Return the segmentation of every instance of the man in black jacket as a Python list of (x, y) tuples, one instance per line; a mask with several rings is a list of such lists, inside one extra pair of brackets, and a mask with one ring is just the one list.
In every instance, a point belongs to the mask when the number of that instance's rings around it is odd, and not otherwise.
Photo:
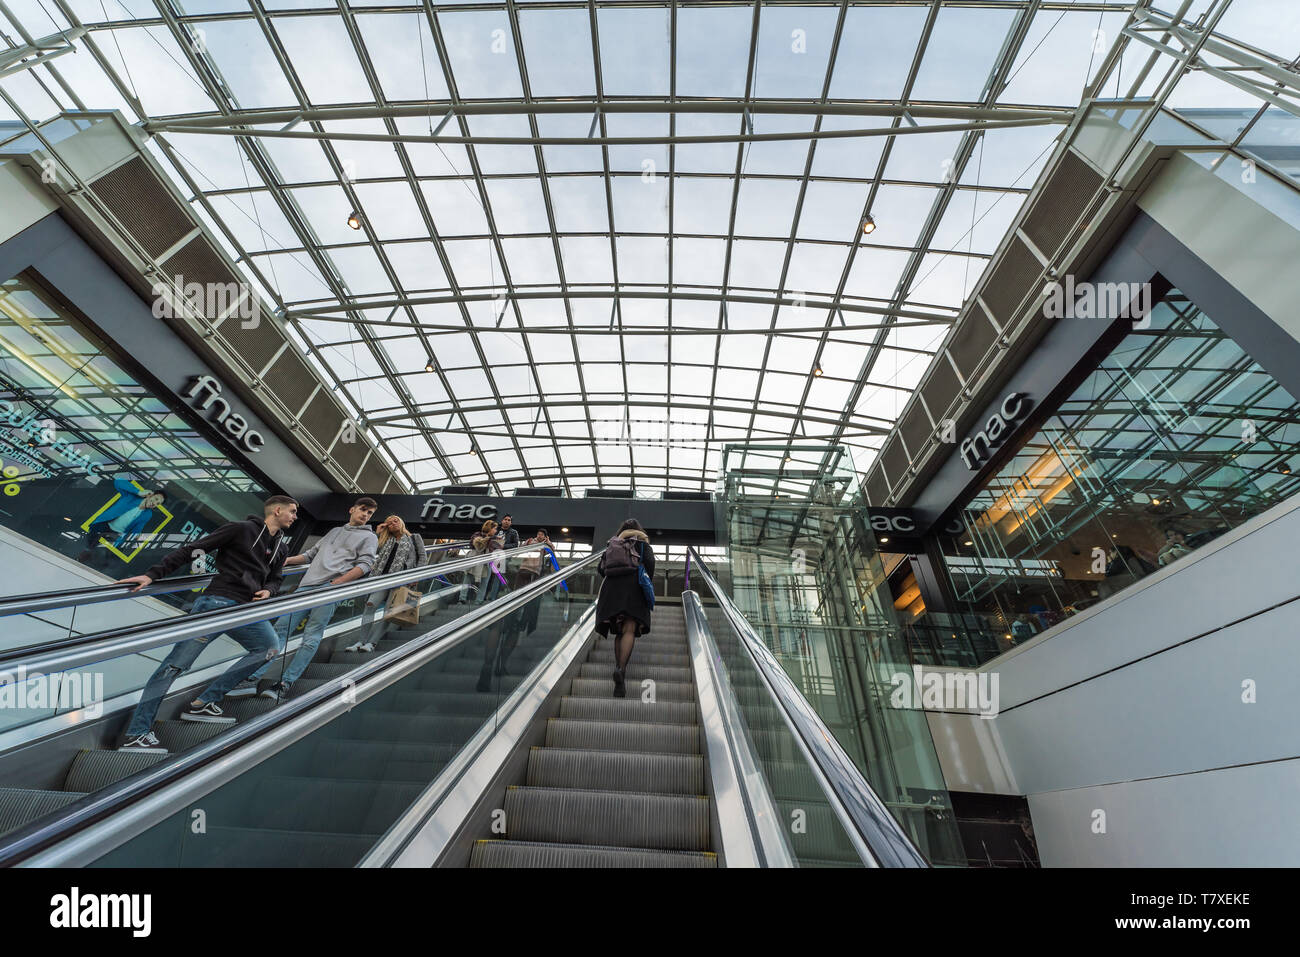
[[(216, 552), (217, 573), (191, 610), (191, 615), (275, 596), (282, 581), (282, 569), (288, 553), (285, 531), (296, 519), (298, 505), (291, 497), (276, 495), (265, 501), (263, 518), (227, 523), (209, 535), (175, 550), (142, 575), (120, 580), (142, 588), (208, 553)], [(180, 715), (181, 720), (232, 725), (235, 719), (226, 715), (216, 703), (232, 688), (276, 655), (280, 642), (270, 622), (265, 620), (229, 629), (226, 633), (248, 651), (205, 689)], [(192, 666), (215, 635), (210, 635), (179, 642), (151, 677), (127, 727), (120, 750), (166, 753), (151, 727), (170, 685)]]

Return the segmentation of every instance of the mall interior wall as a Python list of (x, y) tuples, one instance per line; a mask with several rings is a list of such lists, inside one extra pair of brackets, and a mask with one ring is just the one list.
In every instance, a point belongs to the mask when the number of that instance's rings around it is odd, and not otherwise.
[[(1043, 866), (1294, 866), (1300, 859), (1300, 831), (1293, 826), (1296, 793), (1300, 793), (1300, 660), (1294, 646), (1300, 627), (1300, 588), (1295, 573), (1295, 542), (1300, 539), (1300, 497), (1292, 495), (1118, 592), (1018, 645), (977, 670), (997, 674), (1000, 699), (996, 718), (933, 709), (927, 716), (950, 790), (1026, 796)], [(1280, 383), (1294, 382), (1297, 341), (1295, 262), (1300, 258), (1300, 192), (1273, 179), (1243, 180), (1233, 163), (1216, 170), (1179, 154), (1140, 199), (1143, 253), (1159, 261), (1161, 274), (1222, 322), (1225, 330)], [(1181, 247), (1177, 256), (1163, 255), (1171, 240)]]
[(1292, 562), (1280, 561), (1300, 538), (1300, 502), (1291, 499), (1073, 620), (1062, 630), (1036, 638), (981, 668), (999, 673), (1000, 710), (993, 720), (969, 714), (930, 713), (929, 718), (949, 786), (958, 790), (1024, 794), (1028, 800), (1043, 866), (1189, 866), (1294, 865), (1300, 858), (1300, 832), (1290, 826), (1300, 775), (1300, 662), (1295, 653), (1295, 635), (1300, 633), (1300, 591)]

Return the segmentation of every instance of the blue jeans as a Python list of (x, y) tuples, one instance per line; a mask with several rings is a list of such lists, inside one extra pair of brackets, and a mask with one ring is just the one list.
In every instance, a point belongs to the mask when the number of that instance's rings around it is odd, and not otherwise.
[[(303, 639), (291, 663), (280, 678), (282, 685), (289, 686), (298, 679), (314, 657), (323, 637), (325, 628), (333, 613), (336, 603), (328, 603), (312, 609), (295, 612), (278, 618), (274, 629), (278, 639), (278, 650), (284, 651), (289, 637), (306, 616), (307, 622), (303, 632)], [(251, 675), (251, 679), (261, 679), (274, 664), (274, 657)], [(328, 581), (315, 585), (300, 587), (294, 594), (306, 592), (326, 586)]]
[(388, 598), (392, 590), (372, 593), (366, 599), (366, 603), (362, 614), (361, 641), (378, 643), (384, 636), (390, 623), (384, 618)]
[[(141, 701), (135, 710), (126, 730), (127, 736), (133, 738), (144, 734), (151, 729), (162, 701), (175, 679), (189, 670), (215, 635), (209, 635), (179, 642), (155, 671), (144, 688)], [(196, 699), (205, 703), (218, 701), (237, 684), (258, 669), (267, 665), (281, 645), (269, 621), (264, 620), (230, 629), (225, 632), (249, 652), (233, 664), (207, 687)], [(233, 598), (204, 594), (199, 597), (190, 611), (194, 614), (240, 604)]]
[(486, 603), (492, 601), (499, 593), (502, 587), (501, 580), (498, 576), (497, 572), (491, 567), (492, 563), (489, 563), (483, 582), (480, 583), (480, 594), (479, 603)]

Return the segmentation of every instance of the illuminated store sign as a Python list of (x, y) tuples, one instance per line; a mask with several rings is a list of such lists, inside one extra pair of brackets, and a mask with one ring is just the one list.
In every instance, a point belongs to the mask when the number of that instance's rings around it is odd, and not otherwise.
[(1006, 396), (998, 410), (987, 422), (982, 430), (967, 438), (960, 444), (960, 452), (963, 462), (969, 470), (976, 471), (986, 462), (992, 452), (1012, 430), (1013, 426), (1025, 417), (1032, 405), (1025, 394), (1014, 392)]
[(244, 417), (232, 411), (230, 403), (222, 397), (222, 388), (220, 383), (209, 374), (193, 377), (191, 388), (186, 395), (193, 407), (205, 412), (212, 408), (209, 418), (220, 426), (240, 447), (249, 452), (256, 453), (265, 445), (265, 439), (259, 432), (252, 430)]
[(496, 506), (490, 505), (477, 506), (467, 503), (459, 505), (449, 502), (445, 502), (440, 498), (430, 498), (423, 503), (421, 518), (426, 520), (430, 518), (430, 509), (433, 511), (432, 519), (476, 520), (483, 521), (496, 517), (497, 512)]

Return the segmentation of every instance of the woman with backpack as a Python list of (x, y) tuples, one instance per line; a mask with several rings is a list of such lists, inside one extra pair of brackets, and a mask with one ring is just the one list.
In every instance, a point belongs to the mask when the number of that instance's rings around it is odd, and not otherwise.
[(652, 580), (655, 566), (654, 555), (645, 530), (637, 520), (629, 518), (621, 525), (617, 534), (610, 540), (598, 565), (598, 571), (603, 577), (596, 609), (596, 632), (602, 636), (611, 634), (615, 636), (615, 668), (613, 675), (615, 697), (625, 697), (625, 672), (637, 637), (650, 631), (653, 598), (643, 588), (641, 570)]
[[(419, 564), (419, 556), (412, 536), (399, 516), (391, 515), (377, 528), (378, 548), (371, 574), (377, 576), (414, 568)], [(380, 590), (367, 596), (363, 616), (362, 639), (345, 648), (347, 652), (371, 652), (376, 648), (388, 626), (387, 620), (383, 617), (390, 590)], [(377, 608), (379, 616), (378, 622), (374, 621)]]

